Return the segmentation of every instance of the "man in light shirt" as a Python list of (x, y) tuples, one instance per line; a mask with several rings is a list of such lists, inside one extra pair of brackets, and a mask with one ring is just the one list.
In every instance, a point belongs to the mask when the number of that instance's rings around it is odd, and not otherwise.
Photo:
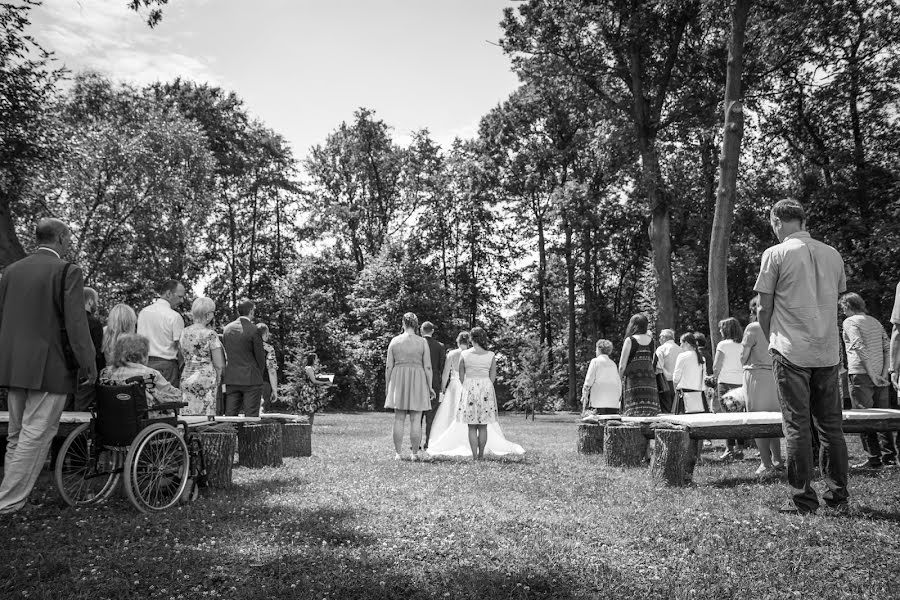
[(664, 392), (660, 393), (660, 399), (661, 411), (664, 413), (671, 413), (675, 396), (675, 388), (673, 380), (675, 365), (678, 356), (682, 351), (681, 347), (675, 340), (675, 332), (670, 329), (663, 329), (659, 336), (660, 346), (656, 349), (657, 362), (663, 373), (668, 385), (668, 389)]
[(839, 295), (846, 291), (846, 278), (842, 258), (834, 248), (811, 238), (806, 229), (806, 218), (802, 206), (794, 200), (781, 200), (772, 209), (770, 219), (771, 226), (780, 243), (767, 249), (762, 256), (760, 271), (754, 290), (760, 294), (759, 324), (769, 342), (786, 440), (788, 480), (793, 492), (792, 502), (782, 508), (780, 512), (806, 514), (815, 512), (819, 507), (819, 499), (811, 484), (814, 474), (811, 425), (815, 426), (820, 436), (820, 461), (827, 489), (822, 497), (827, 505), (838, 510), (845, 509), (848, 503), (848, 453), (842, 429), (842, 403), (838, 390), (839, 340), (837, 307)]
[(141, 310), (138, 316), (137, 333), (149, 339), (150, 348), (148, 366), (160, 372), (166, 380), (176, 387), (180, 386), (179, 361), (179, 342), (184, 325), (183, 317), (176, 310), (184, 300), (185, 288), (178, 280), (170, 279), (163, 282), (157, 290), (159, 296), (153, 303)]

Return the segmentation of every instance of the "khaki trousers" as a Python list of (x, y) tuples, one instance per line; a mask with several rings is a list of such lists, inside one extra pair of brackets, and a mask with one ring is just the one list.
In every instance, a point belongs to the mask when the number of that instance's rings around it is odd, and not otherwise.
[(39, 391), (13, 388), (9, 390), (9, 421), (7, 450), (5, 458), (3, 479), (0, 485), (0, 513), (15, 512), (24, 506), (44, 464), (52, 441), (58, 430), (60, 417), (66, 402), (66, 394), (56, 394)]

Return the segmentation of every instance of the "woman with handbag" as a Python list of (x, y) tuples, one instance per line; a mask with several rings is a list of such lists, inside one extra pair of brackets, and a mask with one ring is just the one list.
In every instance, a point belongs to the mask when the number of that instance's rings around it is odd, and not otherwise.
[(675, 413), (695, 413), (708, 412), (704, 391), (705, 361), (697, 346), (697, 342), (693, 334), (685, 333), (680, 337), (682, 352), (677, 358), (673, 375), (673, 382), (676, 388), (676, 402)]
[(660, 408), (656, 377), (657, 368), (656, 349), (652, 336), (648, 334), (648, 319), (645, 314), (641, 313), (632, 316), (626, 329), (619, 365), (619, 373), (623, 380), (622, 415), (630, 417), (649, 416), (658, 416)]

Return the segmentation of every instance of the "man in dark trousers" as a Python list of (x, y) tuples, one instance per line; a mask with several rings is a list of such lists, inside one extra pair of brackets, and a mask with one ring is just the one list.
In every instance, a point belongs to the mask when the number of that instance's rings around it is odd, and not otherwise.
[(225, 415), (236, 416), (241, 413), (248, 417), (258, 417), (260, 411), (263, 383), (263, 372), (265, 368), (265, 353), (261, 336), (253, 322), (255, 306), (250, 299), (243, 299), (237, 304), (239, 318), (225, 326), (223, 336), (223, 343), (226, 356), (226, 363), (223, 375), (223, 382), (225, 386)]
[(433, 339), (434, 326), (430, 321), (425, 321), (421, 326), (421, 332), (428, 344), (430, 355), (432, 370), (432, 388), (435, 392), (431, 402), (431, 409), (423, 413), (423, 418), (425, 421), (425, 434), (423, 438), (423, 449), (427, 451), (433, 422), (439, 403), (442, 380), (442, 375), (446, 358), (446, 350), (444, 345)]
[(0, 387), (9, 388), (9, 427), (3, 479), (0, 485), (0, 513), (16, 512), (26, 506), (28, 497), (37, 479), (59, 425), (59, 421), (68, 394), (74, 393), (78, 382), (93, 383), (97, 376), (94, 350), (85, 313), (83, 276), (80, 267), (63, 260), (71, 245), (71, 234), (67, 225), (56, 219), (44, 218), (36, 226), (37, 250), (31, 255), (8, 266), (0, 280)]

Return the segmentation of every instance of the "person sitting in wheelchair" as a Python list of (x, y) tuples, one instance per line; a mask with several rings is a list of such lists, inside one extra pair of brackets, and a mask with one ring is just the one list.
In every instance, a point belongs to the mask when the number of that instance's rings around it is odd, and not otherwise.
[[(148, 408), (158, 404), (183, 401), (181, 392), (164, 378), (161, 373), (147, 365), (149, 354), (149, 342), (146, 337), (136, 334), (124, 334), (117, 339), (113, 348), (113, 363), (102, 370), (98, 378), (100, 385), (111, 386), (128, 385), (138, 378), (142, 379), (145, 389)], [(159, 413), (150, 412), (149, 417), (160, 416)]]

